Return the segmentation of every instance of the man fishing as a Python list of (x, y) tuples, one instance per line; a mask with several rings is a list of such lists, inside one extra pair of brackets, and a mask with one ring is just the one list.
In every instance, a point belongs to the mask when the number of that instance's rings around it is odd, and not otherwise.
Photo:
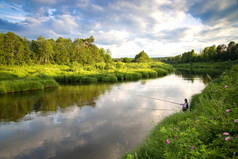
[(182, 110), (183, 112), (187, 111), (188, 107), (189, 107), (187, 99), (185, 97), (184, 102), (185, 103), (180, 105), (182, 105)]
[[(141, 95), (136, 95), (138, 96), (146, 98), (148, 98), (156, 100), (160, 100), (161, 101), (170, 103), (178, 105), (182, 105), (182, 111), (185, 112), (186, 112), (189, 107), (188, 102), (188, 101), (185, 97), (184, 102), (184, 104), (178, 103), (171, 101), (170, 101), (163, 99), (155, 98)], [(191, 111), (191, 108), (190, 109)]]

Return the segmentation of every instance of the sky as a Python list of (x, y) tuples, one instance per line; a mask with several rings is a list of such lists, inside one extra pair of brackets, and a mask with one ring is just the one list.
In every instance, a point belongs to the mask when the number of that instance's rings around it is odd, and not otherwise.
[(41, 35), (46, 38), (51, 38), (56, 39), (60, 37), (75, 39), (76, 38), (87, 38), (92, 35), (95, 39), (95, 44), (99, 47), (111, 50), (112, 57), (116, 58), (121, 57), (133, 57), (143, 50), (151, 57), (161, 57), (174, 56), (193, 49), (199, 53), (204, 47), (214, 45), (227, 44), (231, 41), (238, 42), (238, 0), (0, 0), (0, 32), (6, 33), (10, 31), (15, 33), (30, 40), (36, 39)]

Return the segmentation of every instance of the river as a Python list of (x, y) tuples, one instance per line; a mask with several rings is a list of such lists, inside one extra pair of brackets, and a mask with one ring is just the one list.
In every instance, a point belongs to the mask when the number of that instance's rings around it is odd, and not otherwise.
[(160, 78), (113, 84), (74, 85), (61, 86), (60, 88), (41, 92), (32, 92), (21, 94), (13, 94), (0, 96), (0, 159), (10, 159), (14, 158), (19, 159), (79, 159), (115, 159), (119, 158), (125, 153), (134, 149), (142, 142), (157, 123), (167, 116), (180, 111), (182, 106), (171, 103), (144, 97), (143, 96), (158, 98), (183, 104), (184, 98), (191, 99), (192, 95), (199, 93), (206, 87), (206, 80), (201, 76), (185, 76), (181, 74), (171, 74), (164, 77)]

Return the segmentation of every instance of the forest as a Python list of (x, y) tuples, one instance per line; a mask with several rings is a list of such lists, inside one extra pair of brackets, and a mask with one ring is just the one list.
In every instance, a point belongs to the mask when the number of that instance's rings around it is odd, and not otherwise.
[(217, 46), (215, 45), (209, 47), (205, 47), (200, 53), (195, 53), (195, 51), (193, 50), (186, 52), (185, 52), (180, 55), (179, 55), (172, 57), (167, 57), (159, 58), (161, 61), (173, 64), (180, 63), (202, 62), (218, 62), (223, 61), (234, 60), (238, 59), (238, 43), (236, 43), (233, 41), (231, 41), (228, 45), (222, 44)]
[(0, 64), (5, 65), (11, 65), (34, 64), (68, 64), (76, 62), (83, 64), (90, 64), (102, 62), (108, 62), (112, 61), (110, 54), (110, 50), (105, 50), (102, 48), (98, 48), (94, 43), (93, 45), (94, 40), (93, 36), (85, 39), (80, 39), (78, 38), (73, 41), (70, 39), (65, 39), (60, 36), (57, 40), (51, 39), (47, 39), (41, 36), (38, 37), (37, 40), (28, 41), (27, 38), (23, 38), (11, 32), (5, 33), (7, 34), (0, 33)]

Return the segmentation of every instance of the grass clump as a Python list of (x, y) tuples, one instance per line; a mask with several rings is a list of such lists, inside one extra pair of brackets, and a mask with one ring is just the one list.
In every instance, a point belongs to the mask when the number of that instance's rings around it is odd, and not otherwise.
[(229, 159), (238, 158), (238, 94), (237, 96), (238, 88), (238, 65), (234, 65), (231, 69), (223, 73), (222, 76), (214, 80), (205, 88), (201, 94), (193, 96), (191, 104), (191, 112), (181, 113), (177, 113), (166, 118), (155, 127), (142, 145), (135, 150), (135, 152), (126, 154), (123, 158), (128, 159), (160, 159), (169, 158), (173, 159), (196, 158), (223, 158)]
[(0, 94), (11, 93), (18, 92), (22, 92), (32, 90), (42, 90), (44, 89), (44, 85), (43, 85), (39, 82), (38, 81), (28, 80), (23, 79), (21, 80), (4, 81), (1, 81), (0, 84)]
[(29, 91), (36, 90), (43, 90), (47, 88), (57, 87), (59, 86), (57, 82), (54, 79), (41, 74), (42, 75), (40, 75), (24, 78), (12, 80), (4, 80), (0, 81), (0, 94), (12, 93), (19, 92)]

